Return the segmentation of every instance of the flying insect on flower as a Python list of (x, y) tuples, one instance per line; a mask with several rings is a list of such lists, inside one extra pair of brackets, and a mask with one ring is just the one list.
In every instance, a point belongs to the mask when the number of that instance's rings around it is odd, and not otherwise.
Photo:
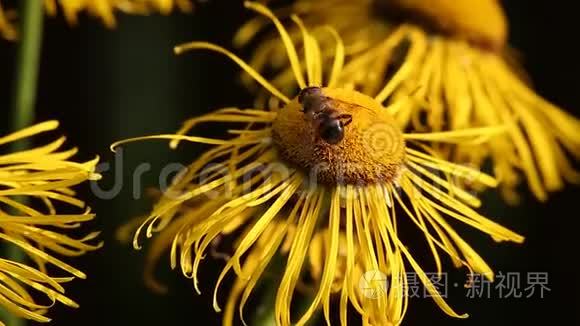
[[(580, 121), (541, 97), (529, 86), (528, 77), (515, 58), (514, 51), (507, 46), (508, 22), (498, 0), (455, 1), (449, 0), (328, 0), (316, 1), (298, 0), (289, 8), (280, 9), (280, 13), (286, 17), (293, 12), (300, 15), (321, 45), (321, 58), (327, 65), (332, 59), (332, 38), (325, 31), (326, 24), (336, 28), (345, 41), (345, 53), (349, 60), (339, 78), (344, 86), (375, 96), (379, 101), (396, 102), (412, 93), (421, 98), (426, 98), (424, 102), (410, 102), (392, 111), (397, 123), (408, 130), (423, 131), (448, 131), (503, 124), (509, 127), (505, 137), (496, 137), (476, 148), (469, 146), (435, 146), (448, 160), (483, 167), (490, 159), (494, 173), (500, 181), (500, 189), (507, 203), (516, 204), (519, 200), (518, 186), (524, 181), (537, 199), (545, 201), (549, 193), (562, 189), (565, 182), (580, 184), (580, 173), (572, 166), (580, 157)], [(250, 64), (259, 71), (276, 70), (273, 84), (283, 89), (293, 88), (290, 63), (284, 56), (284, 45), (276, 36), (259, 42)], [(266, 20), (259, 18), (250, 20), (239, 32), (234, 42), (243, 45), (254, 39), (264, 26)], [(300, 27), (292, 26), (288, 36), (303, 48)]]
[[(262, 15), (275, 24), (286, 51), (298, 92), (287, 96), (241, 59), (226, 49), (206, 42), (192, 42), (175, 47), (178, 54), (193, 50), (207, 50), (228, 56), (275, 98), (270, 107), (226, 108), (188, 120), (176, 134), (146, 136), (123, 140), (112, 145), (112, 149), (129, 142), (151, 139), (168, 139), (173, 149), (182, 141), (211, 145), (209, 149), (191, 163), (162, 194), (149, 214), (141, 219), (141, 223), (134, 235), (134, 247), (138, 249), (143, 234), (148, 238), (155, 236), (149, 251), (146, 269), (150, 274), (164, 251), (170, 251), (171, 268), (180, 268), (185, 277), (192, 278), (199, 293), (198, 269), (202, 261), (221, 238), (235, 238), (231, 254), (225, 255), (226, 264), (218, 279), (213, 299), (215, 311), (221, 311), (218, 292), (225, 277), (232, 271), (237, 277), (227, 302), (223, 320), (224, 325), (234, 325), (236, 308), (241, 315), (250, 296), (258, 286), (274, 256), (284, 260), (275, 299), (275, 320), (278, 325), (304, 325), (320, 307), (329, 323), (332, 296), (338, 296), (341, 323), (346, 324), (349, 305), (360, 314), (365, 325), (392, 325), (401, 323), (408, 306), (406, 287), (408, 268), (416, 273), (438, 306), (450, 316), (464, 318), (468, 315), (455, 312), (443, 299), (405, 242), (406, 234), (399, 232), (400, 224), (414, 225), (430, 250), (438, 273), (443, 270), (442, 255), (447, 255), (456, 266), (494, 279), (492, 269), (452, 226), (459, 221), (490, 236), (496, 241), (522, 242), (524, 237), (475, 212), (481, 203), (477, 197), (457, 186), (453, 180), (467, 178), (489, 187), (497, 186), (496, 178), (467, 167), (447, 162), (430, 149), (428, 142), (468, 143), (502, 135), (506, 127), (500, 124), (483, 128), (431, 133), (406, 133), (401, 130), (392, 114), (414, 99), (408, 97), (383, 106), (384, 100), (342, 86), (339, 78), (344, 68), (345, 50), (342, 40), (333, 28), (325, 28), (335, 41), (331, 65), (324, 64), (320, 45), (296, 15), (292, 17), (301, 30), (306, 57), (301, 60), (287, 30), (269, 9), (259, 3), (245, 2), (246, 7)], [(297, 321), (291, 318), (291, 307), (307, 269), (315, 282), (313, 299)], [(358, 286), (361, 274), (367, 271), (379, 271), (385, 275), (388, 288), (370, 299)], [(234, 124), (226, 139), (186, 135), (197, 125), (210, 122)], [(154, 284), (153, 275), (148, 275), (149, 283)]]

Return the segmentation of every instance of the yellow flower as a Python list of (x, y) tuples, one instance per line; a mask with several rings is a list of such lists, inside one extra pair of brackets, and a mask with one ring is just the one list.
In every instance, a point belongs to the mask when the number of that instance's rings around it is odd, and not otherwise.
[[(57, 140), (42, 146), (27, 150), (0, 155), (0, 241), (3, 246), (9, 245), (19, 247), (36, 267), (29, 266), (24, 263), (0, 258), (0, 305), (10, 313), (20, 317), (40, 322), (51, 321), (45, 315), (48, 309), (57, 302), (73, 307), (79, 306), (66, 296), (62, 284), (71, 281), (74, 277), (85, 278), (85, 274), (56, 257), (55, 255), (75, 257), (99, 248), (101, 244), (89, 244), (98, 236), (98, 232), (93, 232), (80, 239), (72, 238), (64, 234), (67, 230), (79, 227), (82, 223), (93, 219), (94, 215), (85, 206), (84, 202), (75, 197), (72, 187), (91, 179), (98, 179), (99, 175), (94, 172), (98, 158), (81, 164), (68, 160), (76, 153), (77, 149), (60, 150), (66, 138), (62, 137)], [(56, 129), (59, 124), (55, 121), (49, 121), (0, 137), (0, 147), (20, 140)], [(70, 275), (56, 277), (50, 276), (46, 270), (52, 265)], [(36, 298), (40, 293), (46, 297), (43, 301)]]
[[(193, 3), (189, 0), (38, 0), (43, 2), (47, 15), (54, 17), (58, 15), (60, 10), (69, 24), (76, 25), (78, 21), (79, 14), (84, 13), (100, 19), (104, 25), (113, 29), (116, 25), (115, 11), (131, 14), (139, 14), (144, 15), (156, 12), (166, 15), (170, 13), (175, 9), (185, 12), (191, 12), (193, 9)], [(16, 40), (18, 33), (14, 27), (17, 14), (13, 9), (4, 10), (0, 1), (0, 35), (4, 38), (10, 40)]]
[(14, 27), (13, 21), (15, 15), (14, 11), (5, 11), (0, 1), (0, 36), (8, 40), (13, 40), (17, 38), (17, 33)]
[[(333, 40), (324, 30), (324, 25), (333, 25), (344, 38), (347, 56), (351, 59), (340, 77), (342, 83), (367, 94), (374, 94), (378, 100), (396, 101), (411, 94), (426, 99), (427, 103), (410, 102), (393, 112), (399, 125), (410, 130), (433, 131), (457, 130), (503, 124), (508, 126), (507, 135), (493, 140), (476, 148), (461, 146), (437, 146), (450, 161), (482, 166), (490, 159), (505, 199), (510, 203), (517, 203), (519, 197), (516, 190), (523, 176), (533, 194), (540, 200), (546, 200), (549, 192), (560, 190), (565, 182), (580, 183), (580, 174), (572, 166), (570, 159), (580, 158), (580, 121), (539, 96), (528, 85), (525, 75), (506, 45), (508, 25), (498, 0), (455, 1), (449, 0), (398, 0), (392, 1), (370, 0), (334, 0), (312, 1), (298, 0), (293, 7), (280, 11), (299, 13), (321, 43), (321, 56), (328, 64), (332, 57), (330, 44)], [(262, 72), (268, 64), (279, 72), (273, 83), (280, 87), (291, 87), (289, 61), (282, 59), (283, 44), (273, 37), (259, 46), (252, 59), (253, 67)], [(241, 29), (236, 38), (236, 43), (241, 46), (251, 40), (263, 26), (263, 20), (253, 19)], [(291, 38), (297, 40), (301, 34), (300, 27), (294, 26), (290, 30)]]
[[(146, 136), (121, 141), (111, 147), (142, 139), (169, 139), (174, 149), (181, 140), (210, 145), (209, 149), (180, 173), (144, 219), (134, 235), (134, 247), (139, 249), (142, 233), (148, 238), (159, 232), (150, 249), (147, 270), (149, 281), (154, 266), (163, 252), (169, 250), (172, 269), (180, 267), (183, 274), (194, 281), (195, 288), (199, 293), (197, 272), (201, 262), (222, 238), (237, 235), (231, 255), (225, 256), (226, 264), (218, 279), (213, 298), (215, 311), (220, 311), (218, 291), (223, 280), (232, 270), (237, 277), (229, 296), (223, 319), (223, 325), (235, 325), (235, 311), (243, 312), (245, 303), (267, 273), (267, 267), (274, 257), (284, 257), (275, 302), (275, 320), (278, 325), (304, 325), (321, 306), (328, 322), (332, 294), (340, 296), (340, 321), (345, 325), (349, 304), (361, 315), (365, 325), (388, 325), (400, 323), (407, 308), (407, 269), (414, 271), (440, 308), (451, 316), (463, 318), (468, 315), (456, 313), (442, 298), (405, 243), (404, 235), (398, 231), (401, 224), (415, 225), (431, 251), (438, 272), (442, 271), (442, 254), (447, 254), (455, 265), (494, 278), (491, 269), (453, 228), (452, 224), (462, 222), (489, 235), (496, 241), (522, 242), (524, 238), (474, 211), (480, 204), (478, 198), (456, 186), (454, 181), (466, 178), (493, 188), (497, 182), (493, 177), (441, 159), (423, 142), (427, 141), (467, 143), (497, 136), (506, 130), (504, 126), (435, 133), (403, 133), (390, 113), (413, 100), (408, 97), (385, 107), (383, 101), (353, 90), (342, 88), (338, 78), (343, 70), (344, 48), (336, 31), (328, 27), (327, 32), (334, 37), (332, 65), (323, 65), (319, 43), (306, 28), (302, 29), (306, 59), (301, 60), (285, 29), (276, 17), (263, 5), (247, 1), (246, 6), (275, 23), (292, 66), (293, 77), (301, 92), (289, 96), (280, 91), (245, 62), (224, 48), (206, 42), (193, 42), (176, 47), (176, 54), (199, 48), (224, 54), (236, 63), (273, 96), (270, 108), (258, 107), (248, 109), (226, 108), (186, 121), (177, 134)], [(291, 303), (307, 269), (315, 282), (312, 303), (296, 322), (291, 320)], [(186, 135), (198, 124), (210, 122), (236, 124), (228, 132), (231, 137), (222, 139)], [(375, 271), (384, 274), (390, 286), (372, 298), (359, 288), (360, 274)]]

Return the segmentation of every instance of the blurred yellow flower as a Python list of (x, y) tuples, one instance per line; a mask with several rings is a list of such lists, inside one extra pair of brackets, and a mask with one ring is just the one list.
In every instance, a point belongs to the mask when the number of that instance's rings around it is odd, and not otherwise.
[[(73, 307), (79, 306), (66, 296), (62, 284), (71, 281), (74, 277), (85, 278), (85, 274), (56, 257), (55, 255), (73, 257), (98, 249), (102, 244), (90, 244), (98, 236), (98, 232), (93, 232), (79, 239), (71, 238), (63, 233), (79, 227), (82, 223), (93, 219), (94, 215), (85, 206), (84, 202), (75, 197), (75, 192), (70, 188), (89, 180), (97, 180), (100, 176), (94, 171), (98, 158), (81, 164), (68, 160), (77, 152), (76, 148), (61, 150), (66, 138), (62, 137), (45, 145), (26, 150), (0, 155), (0, 242), (5, 246), (15, 246), (21, 249), (36, 267), (29, 266), (24, 262), (11, 261), (5, 258), (0, 258), (0, 305), (10, 313), (20, 317), (40, 322), (51, 321), (45, 315), (48, 309), (57, 302)], [(57, 121), (49, 121), (0, 137), (0, 146), (5, 146), (17, 141), (54, 130), (58, 127)], [(70, 275), (53, 277), (48, 272), (50, 265)], [(38, 295), (44, 295), (44, 299), (39, 301)]]
[[(351, 59), (340, 77), (341, 82), (351, 88), (376, 96), (380, 100), (396, 101), (411, 94), (421, 98), (426, 98), (426, 102), (410, 102), (392, 112), (400, 126), (409, 130), (430, 131), (460, 130), (465, 128), (490, 126), (501, 124), (508, 126), (507, 134), (475, 148), (468, 146), (436, 146), (449, 160), (481, 167), (490, 159), (496, 176), (500, 179), (500, 190), (509, 203), (517, 203), (519, 198), (517, 190), (523, 174), (532, 193), (540, 200), (546, 200), (549, 192), (560, 190), (565, 182), (580, 183), (580, 175), (571, 162), (580, 158), (580, 121), (537, 95), (528, 85), (525, 74), (506, 45), (508, 25), (498, 0), (455, 1), (451, 0), (329, 0), (315, 1), (297, 0), (292, 7), (279, 10), (285, 16), (293, 12), (299, 14), (321, 44), (321, 56), (327, 65), (332, 58), (332, 38), (325, 30), (325, 25), (332, 25), (345, 38), (345, 54)], [(277, 71), (273, 83), (280, 88), (292, 88), (290, 64), (284, 57), (284, 44), (272, 36), (257, 48), (250, 63), (259, 71), (267, 71), (266, 66)], [(264, 27), (264, 20), (259, 18), (250, 21), (240, 30), (235, 40), (236, 44), (245, 45)], [(290, 38), (299, 42), (301, 31), (299, 26), (293, 25), (290, 29)]]
[[(184, 12), (191, 12), (193, 9), (193, 4), (191, 0), (37, 0), (43, 1), (47, 16), (56, 17), (60, 11), (70, 25), (76, 25), (80, 14), (84, 13), (100, 19), (104, 25), (110, 28), (114, 28), (116, 24), (115, 12), (119, 11), (124, 13), (145, 15), (157, 12), (165, 15), (171, 13), (174, 9)], [(16, 40), (18, 35), (15, 26), (15, 21), (17, 17), (17, 12), (13, 9), (4, 9), (0, 0), (0, 35), (6, 39), (11, 40)]]
[(0, 36), (5, 39), (12, 40), (16, 39), (17, 33), (13, 25), (13, 22), (15, 14), (14, 11), (5, 11), (0, 1)]
[[(147, 136), (125, 140), (112, 145), (112, 149), (128, 142), (149, 139), (169, 139), (174, 149), (181, 140), (212, 146), (178, 175), (164, 192), (149, 215), (143, 218), (134, 236), (134, 248), (140, 248), (140, 238), (143, 233), (149, 238), (159, 232), (149, 251), (147, 273), (151, 285), (153, 267), (164, 251), (170, 251), (171, 268), (180, 267), (183, 274), (194, 281), (195, 288), (199, 292), (198, 268), (207, 253), (224, 237), (237, 235), (231, 255), (219, 254), (227, 260), (214, 291), (214, 309), (220, 311), (218, 291), (226, 275), (233, 270), (237, 277), (228, 299), (223, 319), (223, 325), (234, 325), (236, 306), (241, 316), (250, 295), (263, 279), (273, 257), (285, 257), (275, 298), (275, 321), (277, 325), (303, 325), (321, 308), (328, 323), (333, 293), (338, 295), (341, 324), (345, 325), (349, 304), (360, 314), (365, 325), (394, 325), (400, 323), (407, 309), (407, 268), (411, 267), (439, 307), (450, 316), (464, 318), (468, 315), (457, 313), (446, 303), (412, 253), (398, 229), (401, 224), (414, 225), (425, 238), (425, 246), (430, 248), (438, 273), (442, 272), (441, 254), (447, 254), (455, 265), (493, 278), (493, 271), (476, 252), (452, 227), (453, 223), (462, 222), (489, 235), (496, 241), (523, 242), (523, 237), (477, 213), (473, 208), (480, 205), (478, 198), (456, 186), (456, 181), (466, 178), (489, 187), (496, 186), (496, 179), (478, 171), (440, 159), (424, 142), (468, 143), (501, 136), (506, 126), (497, 125), (484, 128), (434, 133), (403, 133), (390, 114), (414, 100), (408, 97), (383, 106), (384, 100), (344, 88), (339, 79), (343, 70), (345, 55), (342, 40), (333, 28), (325, 29), (334, 39), (331, 64), (324, 66), (320, 44), (296, 16), (291, 17), (300, 27), (305, 53), (302, 61), (286, 30), (272, 12), (260, 4), (246, 1), (246, 6), (272, 21), (278, 30), (291, 66), (293, 79), (300, 91), (291, 95), (283, 93), (242, 60), (224, 48), (206, 42), (193, 42), (176, 47), (176, 53), (204, 49), (223, 54), (236, 63), (273, 97), (269, 108), (259, 107), (248, 109), (226, 108), (186, 121), (177, 134)], [(315, 282), (312, 301), (296, 322), (291, 320), (291, 305), (307, 269)], [(231, 137), (223, 139), (186, 135), (198, 124), (209, 122), (236, 124), (228, 132)], [(359, 287), (361, 274), (367, 272), (385, 274), (387, 287), (372, 296)]]

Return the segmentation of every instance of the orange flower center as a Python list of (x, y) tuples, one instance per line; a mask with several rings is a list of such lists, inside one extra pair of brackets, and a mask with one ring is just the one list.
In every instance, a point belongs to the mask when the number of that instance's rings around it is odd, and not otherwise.
[[(405, 157), (405, 144), (402, 132), (397, 126), (387, 109), (370, 97), (353, 90), (318, 88), (318, 93), (308, 99), (296, 97), (284, 107), (279, 110), (278, 115), (273, 124), (273, 140), (280, 156), (283, 160), (303, 170), (312, 178), (324, 184), (368, 184), (390, 182), (396, 177)], [(317, 102), (317, 95), (321, 101)]]

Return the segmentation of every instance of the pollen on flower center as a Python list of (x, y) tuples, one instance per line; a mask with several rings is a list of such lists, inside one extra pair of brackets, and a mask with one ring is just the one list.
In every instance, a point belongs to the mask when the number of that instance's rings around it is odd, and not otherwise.
[[(277, 117), (273, 123), (273, 140), (281, 159), (305, 171), (308, 175), (325, 184), (369, 184), (391, 182), (397, 174), (404, 161), (405, 145), (403, 134), (387, 110), (372, 98), (353, 90), (321, 88), (322, 96), (328, 101), (324, 107), (325, 118), (320, 115), (310, 115), (304, 111), (304, 104), (296, 97), (284, 107), (279, 110)], [(336, 142), (326, 140), (325, 122), (320, 119), (336, 119), (340, 116), (349, 118), (342, 129), (342, 137)]]

